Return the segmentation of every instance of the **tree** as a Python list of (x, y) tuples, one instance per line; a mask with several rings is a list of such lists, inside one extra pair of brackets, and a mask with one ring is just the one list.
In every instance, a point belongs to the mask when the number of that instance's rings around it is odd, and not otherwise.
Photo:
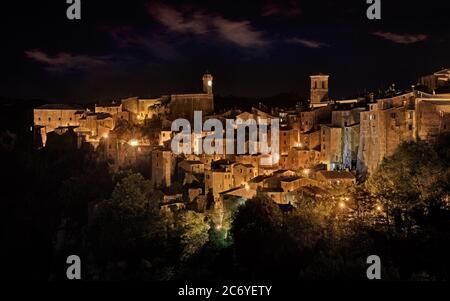
[(449, 171), (448, 164), (440, 158), (435, 148), (422, 141), (417, 142), (405, 142), (400, 145), (392, 156), (385, 158), (374, 173), (370, 176), (365, 185), (368, 192), (374, 197), (376, 201), (381, 202), (386, 213), (386, 220), (388, 225), (394, 222), (397, 230), (402, 231), (407, 230), (411, 230), (415, 223), (414, 220), (416, 214), (423, 215), (434, 206), (439, 206), (443, 197), (448, 193), (448, 187)]
[[(110, 196), (113, 188), (112, 180), (106, 165), (102, 164), (98, 164), (88, 169), (81, 175), (74, 176), (64, 181), (59, 191), (59, 195), (64, 207), (63, 208), (63, 218), (67, 219), (75, 226), (83, 226), (87, 224), (88, 220), (88, 207), (89, 203), (93, 204), (102, 200)], [(95, 186), (92, 182), (92, 179), (96, 179)]]
[(119, 119), (118, 123), (115, 128), (114, 131), (117, 135), (119, 139), (125, 140), (128, 141), (132, 139), (136, 139), (141, 138), (142, 134), (142, 127), (136, 124), (134, 124), (126, 120), (120, 119)]
[(94, 219), (90, 233), (90, 240), (93, 246), (94, 251), (100, 260), (105, 259), (126, 259), (134, 256), (138, 258), (157, 252), (152, 252), (152, 247), (158, 244), (158, 239), (165, 236), (165, 229), (159, 208), (159, 203), (162, 198), (161, 194), (153, 190), (150, 181), (145, 180), (140, 174), (132, 174), (125, 177), (119, 181), (113, 191), (110, 199), (102, 202), (96, 206)]
[(206, 215), (189, 210), (178, 212), (176, 219), (176, 226), (178, 233), (179, 231), (180, 244), (182, 248), (180, 259), (184, 262), (199, 252), (200, 249), (208, 242), (209, 236), (208, 232), (211, 227), (205, 221), (205, 216)]
[(284, 223), (283, 214), (278, 205), (269, 198), (263, 195), (258, 195), (240, 207), (233, 221), (231, 233), (234, 242), (237, 264), (241, 269), (242, 277), (246, 276), (252, 279), (259, 278), (268, 278), (274, 275), (282, 277), (290, 277), (296, 272), (297, 262), (295, 259), (297, 251), (293, 242), (288, 235)]

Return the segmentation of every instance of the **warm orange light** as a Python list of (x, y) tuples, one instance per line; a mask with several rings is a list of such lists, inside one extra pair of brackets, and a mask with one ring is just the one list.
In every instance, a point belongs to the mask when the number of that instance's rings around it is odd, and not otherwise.
[(341, 202), (339, 204), (340, 209), (341, 208), (345, 208), (345, 203)]
[(382, 207), (379, 205), (377, 205), (376, 208), (377, 211), (382, 211)]
[(135, 139), (133, 139), (129, 141), (129, 144), (132, 146), (137, 146), (138, 145), (138, 141)]

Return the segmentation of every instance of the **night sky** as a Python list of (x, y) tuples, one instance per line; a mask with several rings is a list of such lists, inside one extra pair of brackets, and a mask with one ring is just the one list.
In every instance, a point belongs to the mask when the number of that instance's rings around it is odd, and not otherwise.
[(72, 21), (66, 18), (66, 0), (48, 1), (12, 1), (8, 4), (2, 2), (1, 55), (2, 79), (0, 83), (0, 96), (21, 99), (40, 99), (62, 102), (92, 102), (119, 99), (126, 96), (142, 96), (201, 91), (201, 75), (208, 69), (215, 77), (215, 94), (260, 97), (287, 92), (308, 96), (309, 75), (318, 72), (330, 74), (331, 97), (348, 97), (367, 90), (383, 89), (392, 83), (407, 89), (418, 77), (450, 66), (450, 26), (446, 1), (420, 1), (421, 6), (405, 1), (382, 0), (382, 19), (375, 21), (366, 19), (367, 0), (349, 1), (207, 1), (201, 2), (181, 1), (81, 0), (82, 19)]

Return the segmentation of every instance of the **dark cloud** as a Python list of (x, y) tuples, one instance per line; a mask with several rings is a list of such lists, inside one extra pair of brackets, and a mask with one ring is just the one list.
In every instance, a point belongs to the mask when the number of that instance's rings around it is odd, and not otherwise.
[(109, 33), (113, 39), (117, 42), (118, 46), (122, 48), (133, 47), (142, 47), (151, 53), (156, 57), (160, 59), (167, 60), (171, 60), (181, 58), (182, 56), (164, 36), (160, 34), (152, 32), (150, 33), (139, 33), (134, 29), (130, 26), (123, 26), (121, 27), (115, 27), (103, 29), (105, 31)]
[(224, 39), (237, 45), (243, 47), (261, 47), (266, 46), (269, 42), (264, 37), (263, 32), (255, 30), (252, 26), (249, 21), (231, 21), (221, 17), (216, 17), (213, 19), (213, 23), (223, 38)]
[(113, 62), (113, 60), (111, 57), (103, 56), (95, 56), (79, 55), (63, 52), (58, 53), (52, 56), (38, 49), (34, 49), (25, 51), (25, 56), (28, 58), (43, 64), (45, 65), (47, 70), (53, 72), (64, 72), (79, 71), (95, 69), (109, 64)]
[(285, 3), (274, 3), (271, 1), (267, 1), (264, 5), (262, 9), (261, 15), (265, 17), (277, 16), (282, 17), (293, 17), (298, 16), (302, 14), (299, 4), (297, 1), (288, 1)]
[(411, 44), (424, 41), (428, 39), (429, 38), (427, 35), (423, 34), (399, 34), (388, 32), (374, 32), (373, 35), (380, 37), (398, 44)]
[(203, 10), (196, 10), (192, 9), (188, 10), (179, 9), (162, 3), (156, 3), (154, 2), (147, 5), (149, 14), (158, 22), (170, 31), (180, 33), (189, 33), (197, 35), (204, 35), (209, 34), (211, 38), (220, 37), (222, 40), (243, 48), (254, 47), (264, 47), (270, 43), (265, 37), (264, 32), (256, 30), (249, 20), (231, 20), (216, 14), (209, 13)]
[(308, 48), (321, 48), (329, 46), (325, 43), (320, 42), (313, 40), (304, 39), (298, 38), (291, 38), (286, 40), (288, 41), (286, 42), (293, 44), (298, 44)]
[(201, 11), (196, 11), (189, 13), (178, 10), (171, 6), (162, 3), (152, 2), (147, 5), (148, 12), (153, 18), (162, 24), (170, 30), (178, 32), (191, 32), (197, 34), (203, 34), (208, 31), (209, 23), (208, 25), (210, 17)]

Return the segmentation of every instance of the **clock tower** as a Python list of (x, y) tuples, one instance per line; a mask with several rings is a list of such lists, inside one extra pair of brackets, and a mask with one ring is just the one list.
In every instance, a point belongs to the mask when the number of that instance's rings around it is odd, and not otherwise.
[(213, 77), (211, 74), (207, 73), (203, 75), (203, 92), (207, 94), (213, 94)]

